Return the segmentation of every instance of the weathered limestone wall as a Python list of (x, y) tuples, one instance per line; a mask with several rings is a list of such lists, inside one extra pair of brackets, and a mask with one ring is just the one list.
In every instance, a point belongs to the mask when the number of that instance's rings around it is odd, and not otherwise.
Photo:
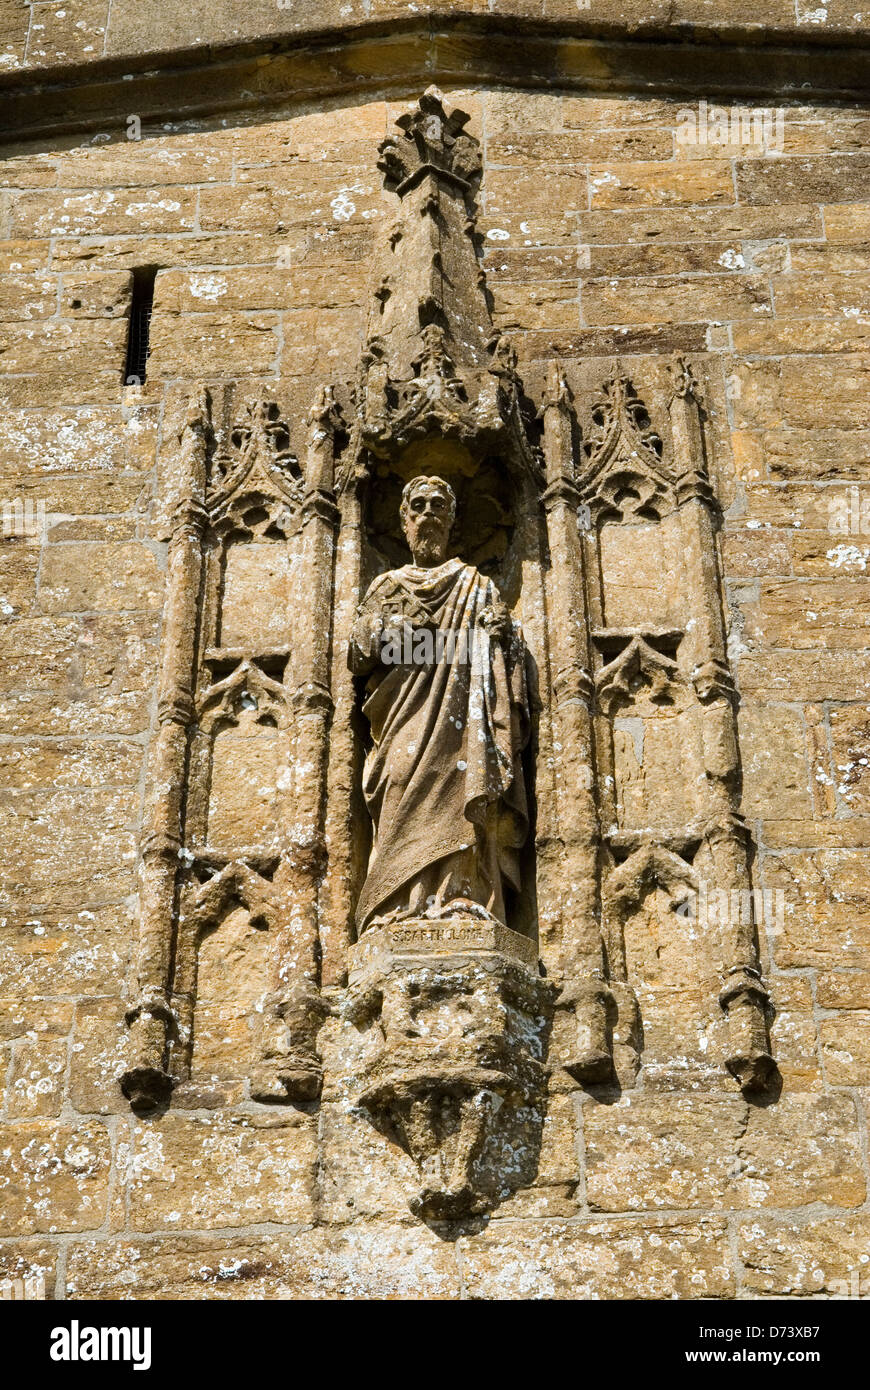
[[(784, 1086), (775, 1104), (750, 1105), (723, 1076), (719, 1091), (641, 1086), (616, 1098), (577, 1092), (552, 1098), (536, 1185), (507, 1200), (478, 1232), (444, 1241), (408, 1213), (406, 1157), (332, 1101), (282, 1111), (244, 1101), (136, 1121), (117, 1086), (134, 932), (136, 854), (146, 751), (155, 719), (156, 659), (166, 560), (154, 514), (161, 466), (175, 443), (162, 429), (193, 379), (206, 374), (276, 391), (300, 424), (322, 380), (354, 373), (365, 325), (371, 254), (396, 209), (375, 171), (376, 147), (417, 82), (400, 91), (390, 91), (142, 127), (141, 141), (125, 139), (125, 119), (9, 147), (1, 172), (0, 498), (34, 503), (35, 534), (0, 540), (3, 867), (0, 885), (0, 1210), (0, 1277), (42, 1272), (55, 1297), (454, 1296), (742, 1297), (836, 1293), (870, 1251), (866, 1105), (870, 1058), (870, 674), (866, 569), (870, 552), (870, 117), (854, 103), (785, 102), (781, 149), (679, 143), (680, 113), (705, 98), (472, 85), (449, 91), (484, 147), (481, 226), (498, 324), (512, 333), (529, 393), (540, 400), (546, 361), (558, 353), (575, 388), (603, 377), (616, 349), (629, 371), (645, 371), (664, 353), (683, 351), (704, 368), (713, 414), (732, 658), (740, 693), (746, 812), (760, 847), (756, 883), (784, 893), (784, 914), (762, 942), (764, 971), (778, 1010), (772, 1039)], [(129, 5), (96, 3), (2, 6), (8, 67), (79, 61), (140, 46)], [(147, 385), (120, 388), (133, 267), (159, 264)], [(847, 30), (862, 23), (850, 6), (770, 3), (769, 24)], [(167, 20), (166, 47), (194, 42), (199, 8), (186, 3), (178, 31)], [(759, 7), (716, 4), (741, 23)], [(359, 11), (388, 19), (391, 8), (374, 0)], [(244, 8), (262, 34), (265, 5)], [(685, 5), (690, 24), (714, 7)]]

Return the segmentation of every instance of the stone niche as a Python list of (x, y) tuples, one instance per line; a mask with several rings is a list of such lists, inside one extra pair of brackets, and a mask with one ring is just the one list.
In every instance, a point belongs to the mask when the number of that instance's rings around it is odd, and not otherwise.
[[(694, 908), (708, 890), (750, 893), (754, 846), (741, 815), (737, 699), (726, 652), (705, 393), (688, 362), (670, 358), (653, 379), (635, 383), (616, 361), (605, 380), (575, 396), (555, 359), (536, 402), (528, 396), (511, 343), (494, 329), (476, 221), (481, 159), (466, 118), (430, 89), (379, 148), (379, 167), (399, 212), (374, 272), (368, 332), (354, 379), (325, 382), (306, 422), (274, 400), (244, 400), (232, 384), (203, 381), (181, 420), (168, 487), (169, 590), (163, 631), (158, 731), (150, 751), (148, 817), (141, 847), (139, 989), (128, 1010), (129, 1056), (121, 1081), (133, 1108), (147, 1114), (211, 1087), (262, 1105), (316, 1107), (322, 1097), (414, 1161), (410, 1209), (439, 1228), (479, 1218), (534, 1179), (550, 1092), (635, 1085), (639, 1074), (765, 1092), (774, 1077), (755, 921), (704, 919)], [(474, 635), (474, 660), (385, 658), (386, 633)]]

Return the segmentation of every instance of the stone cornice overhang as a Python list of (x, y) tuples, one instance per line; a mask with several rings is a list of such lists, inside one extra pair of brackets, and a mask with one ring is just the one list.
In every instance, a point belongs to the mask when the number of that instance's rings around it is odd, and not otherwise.
[(395, 89), (396, 94), (431, 84), (498, 85), (607, 93), (617, 91), (702, 96), (710, 99), (866, 102), (870, 96), (870, 32), (843, 34), (743, 25), (719, 26), (715, 32), (694, 25), (647, 25), (626, 33), (626, 25), (465, 14), (451, 8), (403, 18), (230, 43), (104, 58), (65, 67), (23, 70), (0, 77), (0, 140), (17, 141), (95, 130), (135, 112), (144, 122), (248, 112), (266, 114), (302, 101)]

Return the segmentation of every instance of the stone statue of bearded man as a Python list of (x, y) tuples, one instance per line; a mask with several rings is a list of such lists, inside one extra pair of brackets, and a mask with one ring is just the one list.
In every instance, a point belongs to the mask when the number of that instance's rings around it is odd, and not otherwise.
[(404, 488), (400, 514), (413, 562), (375, 578), (359, 611), (350, 642), (349, 663), (353, 673), (368, 677), (364, 710), (371, 728), (372, 746), (364, 764), (363, 794), (374, 825), (373, 849), (356, 911), (360, 931), (376, 921), (469, 914), (505, 922), (505, 889), (519, 890), (519, 852), (528, 834), (527, 802), (521, 759), (530, 732), (525, 646), (491, 579), (446, 552), (457, 505), (451, 487), (440, 478), (420, 476)]

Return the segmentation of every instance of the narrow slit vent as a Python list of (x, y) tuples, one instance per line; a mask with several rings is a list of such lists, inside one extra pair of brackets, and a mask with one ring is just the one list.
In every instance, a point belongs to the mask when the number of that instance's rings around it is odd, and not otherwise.
[(125, 385), (142, 385), (146, 380), (150, 327), (153, 308), (154, 290), (157, 267), (134, 269), (132, 298), (128, 326), (127, 349), (123, 380)]

